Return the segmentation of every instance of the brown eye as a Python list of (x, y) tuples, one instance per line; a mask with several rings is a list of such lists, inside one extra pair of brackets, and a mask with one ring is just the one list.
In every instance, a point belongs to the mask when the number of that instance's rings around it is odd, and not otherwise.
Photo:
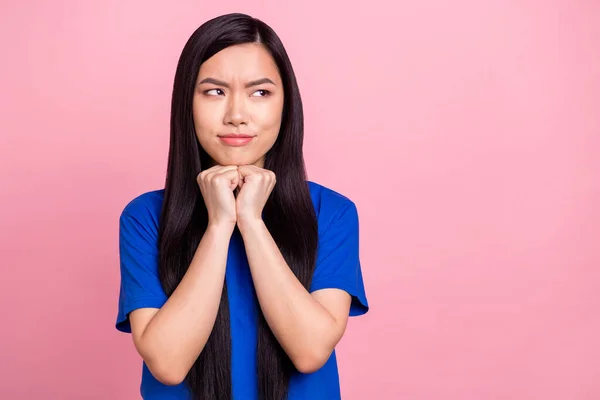
[[(221, 89), (212, 89), (210, 90), (204, 91), (204, 94), (213, 96), (216, 95), (220, 95), (224, 94), (223, 90)], [(219, 92), (216, 94), (211, 94), (211, 92)]]
[[(252, 96), (257, 97), (265, 97), (271, 94), (271, 92), (267, 90), (258, 90), (252, 94), (254, 95)], [(262, 93), (258, 96), (255, 96), (256, 93)]]

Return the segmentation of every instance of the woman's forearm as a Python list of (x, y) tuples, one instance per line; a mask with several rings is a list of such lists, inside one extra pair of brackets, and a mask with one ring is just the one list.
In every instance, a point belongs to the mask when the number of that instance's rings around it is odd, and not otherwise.
[(290, 269), (262, 219), (238, 224), (243, 238), (253, 280), (260, 306), (267, 322), (277, 339), (298, 370), (305, 373), (317, 370), (326, 362), (340, 338), (340, 332), (333, 317), (305, 288)]
[(149, 322), (140, 339), (140, 353), (151, 371), (168, 383), (177, 384), (183, 380), (203, 349), (214, 326), (222, 294), (229, 243), (234, 228), (209, 226), (196, 249), (195, 254), (186, 273), (175, 290), (166, 302)]

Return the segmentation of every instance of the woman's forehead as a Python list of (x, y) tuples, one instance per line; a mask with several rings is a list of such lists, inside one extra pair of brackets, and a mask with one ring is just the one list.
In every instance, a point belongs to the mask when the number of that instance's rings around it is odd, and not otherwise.
[(272, 79), (272, 75), (278, 75), (278, 70), (274, 60), (266, 48), (259, 44), (250, 43), (250, 44), (235, 45), (224, 49), (214, 55), (202, 64), (199, 72), (202, 77), (211, 77), (223, 80), (228, 78), (233, 79), (245, 79), (252, 80), (259, 79), (266, 76)]

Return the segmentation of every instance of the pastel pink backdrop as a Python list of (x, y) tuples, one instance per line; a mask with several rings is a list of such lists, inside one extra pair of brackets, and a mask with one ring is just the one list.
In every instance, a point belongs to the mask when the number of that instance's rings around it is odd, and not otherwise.
[(1, 260), (0, 399), (138, 399), (141, 364), (129, 336), (114, 330), (118, 291), (118, 217), (125, 204), (136, 195), (162, 186), (168, 146), (169, 109), (173, 75), (179, 54), (191, 32), (206, 19), (231, 11), (248, 12), (272, 25), (286, 45), (301, 87), (306, 113), (306, 157), (310, 178), (345, 194), (357, 203), (361, 220), (361, 256), (371, 313), (352, 321), (338, 349), (343, 399), (362, 399), (503, 399), (588, 400), (600, 398), (600, 73), (600, 3), (592, 1), (372, 1), (368, 2), (326, 1), (279, 2), (119, 1), (87, 2), (73, 1), (0, 2), (0, 102), (0, 248)]

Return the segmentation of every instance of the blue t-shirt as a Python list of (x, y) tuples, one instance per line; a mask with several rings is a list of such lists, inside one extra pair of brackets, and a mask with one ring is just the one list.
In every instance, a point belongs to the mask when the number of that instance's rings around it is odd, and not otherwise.
[[(158, 278), (158, 261), (157, 236), (160, 213), (165, 189), (145, 193), (137, 197), (126, 206), (121, 215), (119, 237), (121, 282), (116, 327), (119, 331), (131, 333), (128, 314), (135, 309), (148, 307), (159, 308), (168, 300)], [(346, 197), (321, 185), (308, 181), (311, 195), (318, 221), (318, 245), (316, 265), (311, 285), (310, 292), (326, 288), (337, 288), (348, 292), (352, 297), (350, 316), (362, 315), (368, 310), (359, 257), (359, 229), (357, 209), (354, 203)], [(232, 387), (233, 399), (256, 400), (258, 395), (256, 352), (257, 330), (256, 319), (259, 307), (241, 235), (236, 229), (230, 240), (226, 268), (226, 276), (230, 311)], [(304, 374), (297, 372), (292, 376), (289, 385), (288, 399), (333, 400), (341, 398), (335, 350), (324, 366), (314, 373)], [(141, 395), (145, 400), (189, 399), (189, 391), (185, 382), (175, 386), (164, 385), (154, 378), (144, 362), (142, 364)]]

